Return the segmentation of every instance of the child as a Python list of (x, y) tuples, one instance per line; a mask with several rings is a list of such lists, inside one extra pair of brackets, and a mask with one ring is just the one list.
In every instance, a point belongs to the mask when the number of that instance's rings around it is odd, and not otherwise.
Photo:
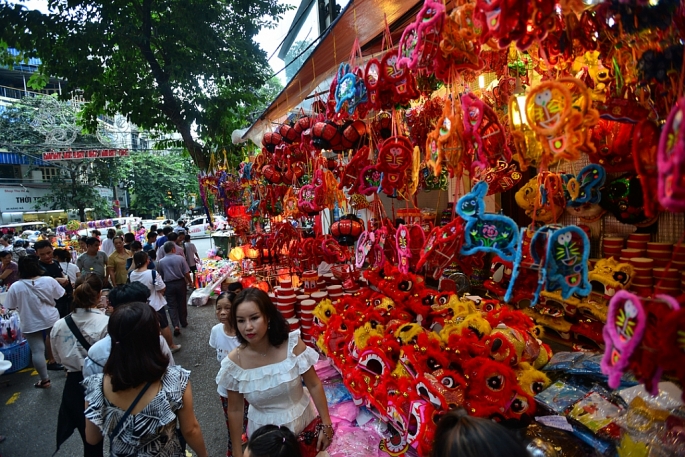
[[(217, 359), (220, 363), (231, 351), (239, 346), (239, 342), (236, 336), (236, 331), (231, 325), (230, 317), (232, 306), (232, 302), (236, 295), (231, 292), (223, 292), (218, 296), (216, 306), (216, 316), (220, 323), (214, 326), (211, 331), (209, 342), (210, 347), (215, 348), (217, 355)], [(227, 392), (225, 388), (218, 386), (218, 391), (226, 420), (228, 434), (227, 457), (232, 457), (232, 446), (228, 421), (227, 409), (228, 405)], [(243, 435), (245, 433), (247, 425), (247, 419), (248, 403), (245, 401), (244, 410)]]
[(297, 439), (291, 431), (286, 426), (265, 425), (253, 432), (247, 445), (244, 455), (246, 457), (301, 457)]

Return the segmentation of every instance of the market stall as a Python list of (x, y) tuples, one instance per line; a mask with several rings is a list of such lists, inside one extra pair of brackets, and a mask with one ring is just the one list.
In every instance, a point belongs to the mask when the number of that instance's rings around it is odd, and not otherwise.
[[(493, 419), (529, 437), (538, 455), (681, 455), (685, 452), (682, 383), (685, 379), (685, 309), (685, 146), (683, 130), (683, 7), (675, 1), (643, 2), (465, 1), (444, 3), (430, 0), (412, 6), (400, 2), (381, 25), (358, 17), (352, 1), (338, 21), (359, 34), (336, 43), (333, 82), (325, 93), (316, 95), (312, 111), (283, 116), (308, 94), (305, 77), (315, 86), (329, 70), (316, 56), (331, 55), (319, 48), (261, 118), (274, 127), (259, 136), (259, 146), (237, 170), (219, 153), (200, 177), (201, 195), (207, 214), (213, 205), (224, 211), (237, 236), (229, 255), (237, 278), (268, 291), (292, 327), (326, 357), (321, 368), (332, 376), (343, 437), (336, 437), (331, 455), (349, 455), (352, 435), (359, 446), (395, 455), (429, 455), (436, 421), (448, 408), (463, 407), (472, 415)], [(335, 46), (336, 23), (320, 47)], [(385, 2), (358, 2), (366, 10)]]

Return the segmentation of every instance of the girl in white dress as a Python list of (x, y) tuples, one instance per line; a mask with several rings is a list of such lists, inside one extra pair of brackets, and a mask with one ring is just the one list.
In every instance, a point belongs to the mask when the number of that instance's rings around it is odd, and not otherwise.
[[(287, 427), (298, 437), (304, 456), (309, 456), (326, 449), (332, 441), (333, 429), (322, 384), (313, 367), (318, 359), (318, 354), (301, 340), (299, 331), (289, 333), (287, 323), (265, 292), (255, 288), (247, 288), (234, 299), (231, 317), (240, 345), (224, 359), (216, 382), (227, 390), (229, 427), (232, 442), (238, 443), (241, 439), (244, 398), (249, 402), (247, 437), (262, 426), (270, 424)], [(243, 457), (242, 449), (236, 445), (232, 454), (237, 457)], [(307, 390), (302, 386), (303, 380)]]

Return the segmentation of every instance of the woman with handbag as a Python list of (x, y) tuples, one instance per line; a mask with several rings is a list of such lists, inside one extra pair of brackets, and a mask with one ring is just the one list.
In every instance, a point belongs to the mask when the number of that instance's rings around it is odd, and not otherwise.
[(165, 307), (167, 303), (165, 296), (166, 286), (161, 277), (156, 270), (149, 268), (150, 260), (147, 252), (143, 251), (137, 251), (133, 257), (133, 270), (128, 275), (130, 282), (139, 282), (148, 287), (150, 293), (149, 304), (157, 313), (162, 335), (165, 339), (173, 354), (182, 348), (180, 344), (174, 344), (171, 330), (167, 316)]
[(65, 295), (65, 290), (53, 277), (43, 276), (43, 270), (39, 264), (39, 258), (34, 255), (28, 255), (19, 259), (19, 280), (12, 285), (5, 300), (5, 306), (10, 310), (17, 309), (20, 319), (20, 327), (31, 351), (33, 365), (39, 374), (40, 380), (33, 386), (42, 389), (49, 388), (51, 384), (48, 373), (49, 369), (62, 369), (62, 366), (56, 363), (53, 357), (50, 345), (49, 335), (52, 327), (59, 319), (59, 312), (55, 306), (55, 301)]
[(108, 329), (112, 342), (112, 349), (103, 373), (88, 377), (83, 383), (86, 390), (86, 439), (91, 444), (101, 443), (105, 435), (109, 438), (111, 456), (166, 457), (186, 457), (175, 425), (178, 420), (183, 438), (199, 457), (207, 457), (203, 436), (193, 410), (193, 399), (189, 378), (190, 372), (178, 366), (168, 366), (170, 358), (162, 353), (159, 343), (159, 326), (156, 314), (150, 306), (140, 301), (118, 306), (110, 318)]
[[(302, 342), (298, 331), (289, 333), (288, 324), (265, 292), (255, 288), (247, 288), (235, 298), (231, 315), (232, 326), (236, 329), (240, 346), (223, 359), (221, 368), (216, 382), (228, 392), (228, 419), (232, 443), (239, 443), (241, 439), (244, 398), (249, 402), (247, 437), (264, 425), (272, 424), (289, 428), (297, 437), (303, 457), (312, 457), (329, 446), (333, 437), (333, 429), (322, 384), (313, 367), (318, 359), (318, 354)], [(243, 457), (242, 449), (236, 445), (233, 450), (233, 456)], [(302, 380), (308, 389), (303, 389)]]
[(57, 450), (72, 434), (76, 428), (84, 443), (84, 457), (97, 456), (102, 456), (103, 451), (102, 444), (94, 445), (87, 443), (85, 435), (84, 396), (84, 390), (81, 384), (84, 378), (82, 372), (85, 359), (91, 346), (107, 335), (108, 318), (102, 310), (98, 308), (103, 284), (98, 275), (90, 274), (78, 278), (73, 295), (73, 312), (58, 321), (51, 330), (50, 337), (55, 359), (65, 367), (67, 374), (57, 421)]

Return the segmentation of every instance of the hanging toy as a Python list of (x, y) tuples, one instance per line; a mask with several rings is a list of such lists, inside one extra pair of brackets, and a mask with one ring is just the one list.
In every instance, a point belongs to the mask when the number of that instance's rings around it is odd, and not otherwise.
[[(562, 299), (567, 299), (573, 295), (586, 296), (592, 291), (588, 278), (588, 262), (590, 251), (590, 242), (584, 231), (576, 226), (566, 226), (560, 228), (556, 226), (546, 226), (536, 232), (531, 242), (532, 246), (538, 245), (538, 237), (543, 236), (547, 238), (547, 251), (544, 257), (543, 270), (546, 290), (550, 292), (561, 290)], [(535, 262), (541, 259), (535, 259), (537, 251), (532, 248), (531, 252)]]
[[(447, 97), (444, 103), (442, 116), (436, 124), (436, 128), (428, 134), (426, 144), (426, 151), (425, 160), (428, 166), (432, 168), (435, 176), (439, 176), (442, 170), (443, 164), (447, 159), (446, 155), (449, 153), (449, 164), (459, 167), (464, 149), (462, 140), (463, 134), (463, 125), (459, 114), (459, 110), (454, 111), (451, 97)], [(457, 170), (451, 167), (455, 174), (461, 174), (461, 169)]]
[(410, 249), (410, 234), (408, 229), (405, 225), (401, 224), (397, 227), (396, 238), (396, 248), (399, 261), (397, 266), (398, 270), (404, 274), (408, 274), (409, 272), (410, 260), (412, 256), (412, 253)]
[(632, 146), (632, 155), (634, 160), (634, 164), (640, 181), (643, 193), (643, 199), (645, 215), (650, 218), (657, 216), (660, 209), (658, 198), (658, 149), (660, 133), (656, 124), (652, 121), (647, 119), (642, 119), (636, 126), (634, 132)]
[(393, 190), (400, 189), (403, 185), (403, 180), (404, 174), (408, 167), (412, 165), (412, 158), (413, 148), (409, 140), (403, 136), (394, 136), (383, 142), (380, 148), (376, 169), (383, 173), (382, 186), (385, 191), (392, 193)]
[(606, 179), (606, 173), (603, 167), (599, 165), (591, 164), (582, 169), (577, 176), (570, 174), (563, 174), (562, 178), (564, 185), (564, 189), (567, 202), (566, 209), (570, 214), (583, 218), (584, 221), (595, 220), (606, 212), (599, 205), (602, 195), (600, 189), (604, 186)]
[(512, 158), (518, 162), (522, 172), (525, 171), (530, 167), (539, 168), (544, 156), (544, 150), (541, 143), (538, 139), (536, 134), (528, 125), (526, 121), (525, 114), (518, 102), (517, 97), (513, 96), (509, 99), (509, 121), (511, 139), (516, 152)]
[(488, 168), (497, 166), (498, 162), (510, 163), (512, 156), (507, 144), (504, 131), (495, 112), (473, 94), (467, 93), (460, 98), (464, 115), (463, 125), (465, 142), (470, 149), (469, 154), (471, 158), (470, 170), (473, 178), (479, 181)]
[(537, 222), (541, 222), (546, 224), (555, 222), (559, 219), (564, 211), (566, 205), (566, 201), (563, 191), (562, 178), (557, 174), (545, 171), (534, 177), (526, 184), (517, 191), (515, 195), (515, 201), (525, 212), (527, 216)]
[(685, 211), (685, 129), (683, 125), (685, 98), (681, 98), (670, 112), (660, 138), (658, 153), (658, 170), (659, 174), (658, 185), (658, 193), (659, 201), (666, 210), (676, 212)]
[(639, 226), (648, 226), (656, 221), (656, 217), (650, 218), (646, 216), (644, 209), (643, 191), (639, 178), (634, 174), (625, 174), (615, 178), (606, 185), (602, 194), (603, 195), (600, 205), (611, 213), (621, 223)]
[(431, 0), (426, 0), (422, 8), (417, 15), (416, 20), (405, 28), (399, 43), (400, 57), (398, 60), (398, 66), (408, 68), (415, 73), (418, 69), (425, 68), (433, 64), (434, 58), (439, 49), (439, 42), (445, 16), (445, 7), (442, 3)]
[(613, 389), (617, 389), (620, 385), (621, 377), (628, 366), (631, 357), (637, 348), (644, 334), (647, 323), (644, 309), (638, 297), (630, 292), (621, 290), (610, 300), (607, 321), (603, 331), (604, 339), (606, 346), (601, 364), (602, 372), (608, 376), (608, 385)]
[(579, 160), (581, 151), (595, 152), (589, 137), (589, 128), (596, 123), (599, 118), (598, 112), (590, 107), (591, 96), (586, 86), (580, 81), (574, 78), (563, 78), (558, 81), (546, 81), (531, 89), (527, 95), (525, 107), (527, 122), (538, 136), (544, 151), (542, 164), (548, 164), (561, 159), (572, 161)]
[(513, 261), (519, 241), (519, 231), (515, 221), (505, 216), (485, 213), (485, 204), (483, 200), (488, 191), (488, 184), (481, 181), (475, 185), (469, 193), (460, 198), (456, 205), (456, 212), (467, 222), (464, 231), (464, 243), (460, 251), (461, 255), (472, 255), (478, 252), (491, 252), (505, 260)]

